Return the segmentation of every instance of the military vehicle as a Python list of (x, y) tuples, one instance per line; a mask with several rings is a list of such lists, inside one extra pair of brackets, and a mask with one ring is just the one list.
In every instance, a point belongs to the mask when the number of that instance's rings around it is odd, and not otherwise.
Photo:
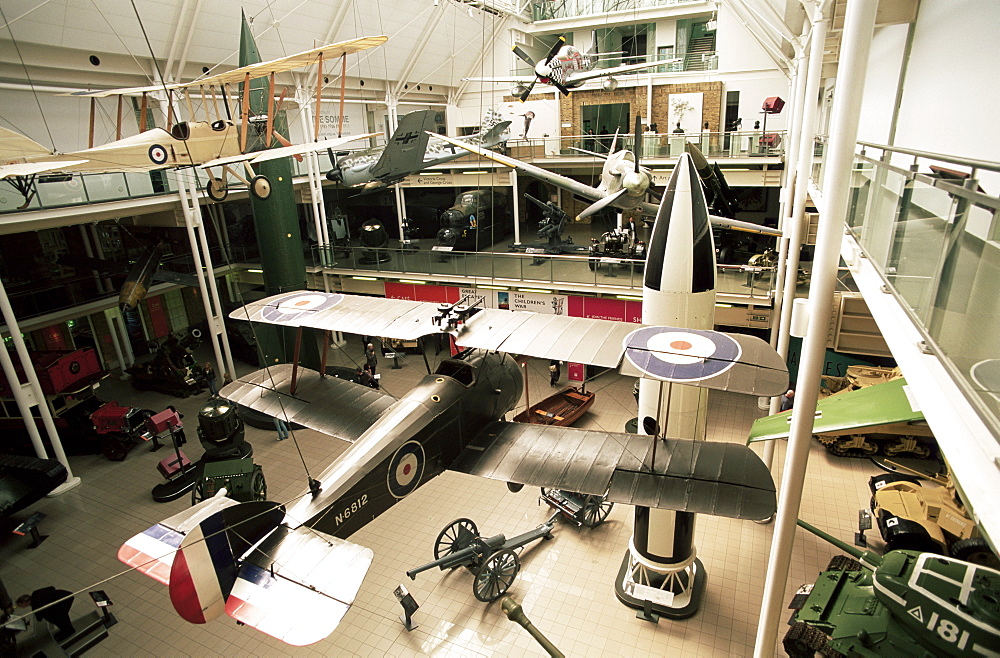
[(916, 477), (893, 473), (874, 476), (868, 482), (872, 494), (871, 507), (878, 528), (888, 550), (902, 549), (928, 551), (995, 568), (1000, 568), (1000, 561), (979, 532), (976, 524), (970, 517), (957, 495), (950, 477), (944, 474), (932, 477), (933, 484), (926, 486)]
[(451, 207), (442, 212), (440, 219), (441, 227), (437, 235), (438, 246), (451, 248), (456, 251), (476, 251), (490, 247), (496, 240), (507, 235), (512, 227), (508, 198), (490, 189), (481, 189), (459, 193)]
[(783, 642), (784, 650), (791, 656), (889, 656), (995, 655), (1000, 639), (1000, 571), (931, 553), (901, 550), (890, 551), (881, 557), (870, 551), (861, 551), (800, 520), (797, 524), (855, 557), (835, 556), (813, 585), (800, 588), (791, 607), (797, 608)]

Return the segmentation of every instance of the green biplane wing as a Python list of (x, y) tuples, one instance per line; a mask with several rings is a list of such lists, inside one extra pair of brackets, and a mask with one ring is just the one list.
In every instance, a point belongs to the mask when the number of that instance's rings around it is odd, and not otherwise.
[[(901, 378), (845, 393), (828, 397), (818, 401), (813, 434), (847, 434), (857, 430), (865, 429), (869, 432), (874, 432), (883, 427), (908, 425), (914, 434), (929, 435), (922, 412), (914, 409), (905, 391), (906, 379)], [(758, 419), (753, 424), (747, 443), (783, 438), (789, 436), (792, 410)]]

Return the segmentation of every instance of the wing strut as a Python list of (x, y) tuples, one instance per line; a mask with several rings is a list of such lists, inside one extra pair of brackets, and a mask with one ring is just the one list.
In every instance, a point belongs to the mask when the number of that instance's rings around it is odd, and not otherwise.
[(271, 146), (272, 134), (274, 123), (275, 106), (274, 99), (274, 84), (275, 75), (272, 71), (269, 77), (268, 98), (268, 112), (265, 135), (265, 147), (268, 148)]
[(293, 366), (290, 387), (290, 394), (294, 396), (297, 385), (297, 374), (299, 362), (303, 328), (299, 326), (296, 331), (293, 360)]

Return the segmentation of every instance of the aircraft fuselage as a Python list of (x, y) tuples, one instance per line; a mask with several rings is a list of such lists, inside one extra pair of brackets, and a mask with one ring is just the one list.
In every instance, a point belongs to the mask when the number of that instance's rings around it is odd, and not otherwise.
[(288, 508), (286, 524), (305, 525), (341, 538), (346, 538), (447, 468), (483, 427), (514, 408), (524, 387), (519, 367), (511, 356), (501, 353), (483, 353), (478, 351), (461, 360), (450, 359), (443, 362), (436, 373), (427, 376), (391, 407), (318, 477), (322, 490), (315, 498), (307, 496)]

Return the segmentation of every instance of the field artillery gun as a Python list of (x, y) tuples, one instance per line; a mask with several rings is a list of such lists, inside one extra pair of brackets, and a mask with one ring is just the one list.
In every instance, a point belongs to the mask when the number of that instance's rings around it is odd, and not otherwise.
[(551, 539), (555, 515), (534, 529), (510, 539), (501, 534), (486, 538), (480, 536), (476, 523), (466, 518), (457, 519), (449, 524), (439, 533), (434, 546), (434, 561), (406, 572), (407, 577), (415, 579), (416, 575), (436, 567), (442, 570), (465, 567), (474, 574), (473, 591), (477, 599), (484, 602), (491, 602), (503, 596), (510, 587), (520, 569), (520, 561), (516, 550), (540, 539)]
[(784, 650), (792, 656), (866, 656), (995, 655), (1000, 642), (1000, 571), (935, 554), (903, 550), (891, 551), (882, 556), (855, 548), (800, 520), (797, 524), (854, 557), (835, 556), (826, 570), (820, 573), (814, 585), (807, 585), (800, 589), (790, 607), (797, 608), (783, 641)]

